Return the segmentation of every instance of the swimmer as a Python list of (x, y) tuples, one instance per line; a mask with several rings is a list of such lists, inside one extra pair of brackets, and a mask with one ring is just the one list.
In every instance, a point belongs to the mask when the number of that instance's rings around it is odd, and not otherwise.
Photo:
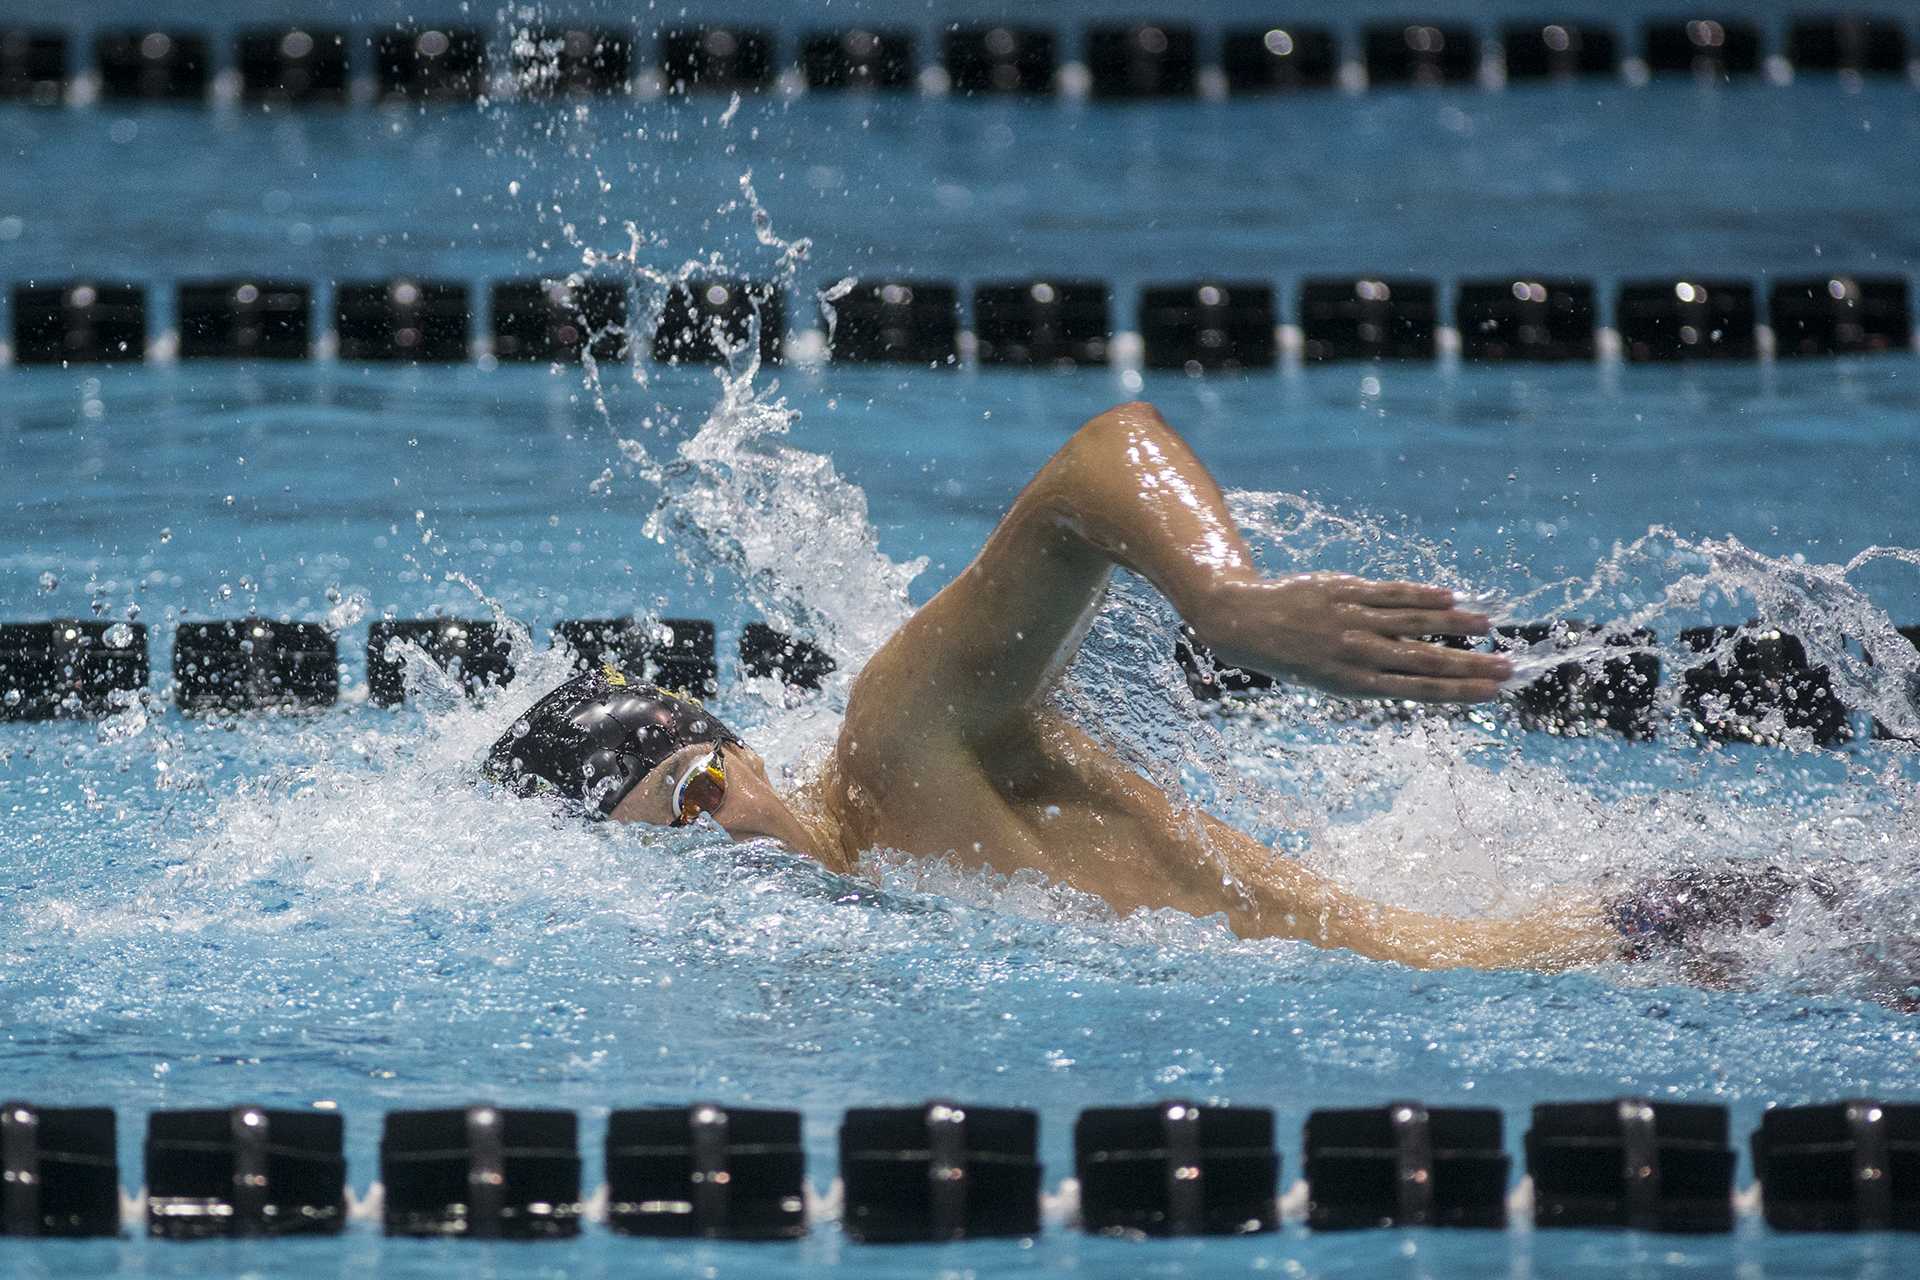
[(1421, 637), (1486, 635), (1491, 622), (1440, 587), (1321, 573), (1270, 579), (1261, 575), (1216, 483), (1184, 440), (1148, 404), (1125, 404), (1093, 418), (1033, 477), (970, 565), (883, 644), (854, 682), (839, 737), (819, 776), (799, 794), (780, 795), (757, 754), (699, 705), (608, 670), (577, 676), (543, 698), (491, 750), (484, 773), (523, 794), (553, 791), (613, 820), (678, 827), (707, 816), (736, 839), (770, 838), (847, 874), (865, 849), (888, 848), (1008, 873), (1029, 870), (1104, 899), (1120, 912), (1171, 907), (1200, 917), (1221, 914), (1239, 936), (1298, 939), (1423, 968), (1551, 969), (1672, 953), (1708, 927), (1766, 927), (1801, 897), (1783, 878), (1759, 904), (1754, 881), (1672, 878), (1615, 895), (1596, 894), (1509, 919), (1455, 919), (1366, 900), (1157, 788), (1047, 704), (1047, 694), (1082, 643), (1116, 566), (1142, 576), (1161, 592), (1223, 664), (1352, 696), (1462, 704), (1493, 699), (1513, 670), (1506, 657), (1427, 643)]

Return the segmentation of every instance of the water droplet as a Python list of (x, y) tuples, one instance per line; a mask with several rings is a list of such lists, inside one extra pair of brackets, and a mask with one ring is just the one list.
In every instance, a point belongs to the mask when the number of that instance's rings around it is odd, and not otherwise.
[(58, 577), (50, 571), (42, 573), (39, 578), (39, 584), (42, 592), (50, 592), (58, 588), (59, 582)]
[(122, 649), (129, 647), (133, 641), (134, 633), (131, 627), (125, 622), (116, 622), (105, 629), (102, 636), (104, 644), (109, 648)]
[(331, 586), (327, 589), (327, 598), (332, 606), (326, 613), (325, 624), (328, 630), (337, 633), (356, 623), (364, 616), (366, 609), (365, 597), (357, 594), (343, 595), (337, 587)]
[(159, 534), (159, 540), (163, 545), (171, 542), (173, 535), (172, 531), (169, 526), (161, 530)]

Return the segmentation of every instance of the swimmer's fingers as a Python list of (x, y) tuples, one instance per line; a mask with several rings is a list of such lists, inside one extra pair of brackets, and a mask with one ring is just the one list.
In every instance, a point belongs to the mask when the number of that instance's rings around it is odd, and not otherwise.
[(1497, 681), (1481, 679), (1453, 679), (1385, 673), (1378, 673), (1360, 681), (1366, 694), (1390, 699), (1440, 703), (1464, 703), (1490, 701), (1498, 696), (1501, 687)]
[(1451, 589), (1405, 581), (1373, 581), (1357, 578), (1342, 578), (1331, 587), (1334, 599), (1375, 609), (1450, 610), (1457, 600)]
[(1504, 656), (1455, 649), (1417, 641), (1389, 639), (1363, 633), (1349, 633), (1349, 649), (1383, 675), (1399, 674), (1438, 677), (1459, 681), (1499, 683), (1512, 675), (1512, 662)]
[(1356, 624), (1382, 636), (1411, 637), (1433, 635), (1478, 636), (1490, 632), (1490, 620), (1484, 615), (1456, 609), (1427, 610), (1406, 608), (1366, 608), (1353, 611)]

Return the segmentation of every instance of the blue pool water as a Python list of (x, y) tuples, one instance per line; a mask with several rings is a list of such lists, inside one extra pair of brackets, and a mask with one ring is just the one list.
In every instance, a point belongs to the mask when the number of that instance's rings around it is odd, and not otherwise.
[[(362, 704), (366, 621), (499, 606), (543, 644), (556, 618), (628, 612), (714, 617), (723, 655), (756, 617), (805, 627), (852, 668), (895, 621), (958, 572), (1026, 477), (1090, 414), (1120, 399), (1151, 398), (1231, 488), (1270, 565), (1422, 574), (1606, 621), (1678, 628), (1759, 615), (1817, 638), (1920, 621), (1920, 571), (1885, 548), (1920, 547), (1912, 500), (1920, 366), (1909, 356), (1702, 368), (1334, 366), (1221, 378), (792, 366), (725, 388), (710, 370), (383, 369), (335, 363), (0, 370), (0, 619), (133, 615), (153, 626), (155, 673), (168, 671), (173, 622), (259, 613), (340, 625), (348, 705), (316, 718), (183, 719), (163, 700), (95, 724), (4, 726), (0, 757), (0, 1094), (120, 1107), (123, 1174), (135, 1179), (143, 1110), (247, 1100), (342, 1109), (354, 1189), (372, 1181), (380, 1111), (484, 1099), (580, 1109), (590, 1182), (608, 1107), (703, 1097), (801, 1108), (815, 1183), (834, 1175), (834, 1127), (844, 1107), (942, 1095), (1038, 1108), (1049, 1186), (1071, 1171), (1071, 1120), (1082, 1106), (1183, 1096), (1276, 1108), (1289, 1182), (1308, 1110), (1400, 1098), (1503, 1106), (1515, 1150), (1532, 1102), (1630, 1093), (1728, 1103), (1743, 1137), (1769, 1102), (1920, 1094), (1920, 1023), (1874, 999), (1920, 933), (1910, 883), (1920, 805), (1909, 751), (1869, 741), (1838, 751), (1701, 748), (1669, 713), (1653, 742), (1550, 740), (1495, 716), (1362, 727), (1289, 702), (1280, 716), (1201, 717), (1180, 695), (1167, 612), (1130, 586), (1105, 615), (1069, 696), (1140, 760), (1298, 856), (1383, 899), (1475, 913), (1513, 910), (1553, 888), (1714, 855), (1845, 861), (1875, 889), (1858, 935), (1807, 930), (1749, 946), (1747, 989), (1706, 993), (1665, 972), (1422, 974), (1162, 913), (1124, 919), (1061, 889), (878, 853), (857, 880), (702, 836), (583, 829), (470, 788), (471, 763), (527, 699), (378, 711)], [(788, 305), (810, 325), (812, 291), (850, 272), (979, 279), (1045, 271), (1109, 279), (1123, 322), (1139, 283), (1208, 273), (1273, 281), (1364, 270), (1438, 277), (1548, 268), (1601, 281), (1683, 270), (1764, 278), (1832, 269), (1916, 273), (1920, 92), (1805, 83), (1346, 95), (1140, 108), (897, 100), (695, 101), (273, 115), (180, 108), (0, 109), (0, 280), (88, 275), (146, 281), (165, 330), (174, 280), (257, 271), (328, 283), (405, 272), (486, 281), (568, 268), (642, 230), (654, 270), (706, 256), (771, 274), (738, 183), (746, 171), (779, 239), (811, 238)], [(853, 1246), (827, 1227), (799, 1246), (661, 1246), (607, 1237), (520, 1248), (385, 1241), (363, 1223), (344, 1240), (207, 1247), (0, 1242), (0, 1267), (22, 1274), (626, 1274), (1086, 1274), (1907, 1276), (1920, 1259), (1911, 1241), (1770, 1237), (1750, 1218), (1728, 1239), (1406, 1232), (1128, 1245), (1052, 1229), (1034, 1242), (900, 1250)], [(797, 777), (831, 740), (844, 685), (799, 704), (723, 665), (721, 707)], [(1911, 725), (1883, 649), (1879, 675), (1842, 684), (1853, 705)], [(783, 32), (874, 11), (821, 3), (784, 21)], [(101, 5), (102, 26), (153, 7)]]

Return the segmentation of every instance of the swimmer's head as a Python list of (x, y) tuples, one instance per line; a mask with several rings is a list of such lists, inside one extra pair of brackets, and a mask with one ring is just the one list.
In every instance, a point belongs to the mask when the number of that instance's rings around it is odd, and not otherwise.
[(673, 810), (657, 816), (665, 823), (683, 822), (717, 808), (725, 785), (725, 745), (744, 749), (740, 738), (696, 701), (631, 679), (610, 664), (572, 678), (540, 699), (494, 744), (482, 768), (483, 775), (523, 796), (555, 794), (580, 802), (599, 816), (624, 817), (623, 804), (666, 766), (681, 762), (689, 766), (665, 795)]
[(771, 784), (763, 760), (697, 701), (630, 679), (611, 665), (573, 678), (536, 702), (492, 748), (482, 769), (485, 776), (521, 795), (556, 794), (583, 804), (591, 813), (617, 821), (678, 827), (707, 814), (735, 839), (771, 838), (798, 852), (820, 855), (817, 840)]

